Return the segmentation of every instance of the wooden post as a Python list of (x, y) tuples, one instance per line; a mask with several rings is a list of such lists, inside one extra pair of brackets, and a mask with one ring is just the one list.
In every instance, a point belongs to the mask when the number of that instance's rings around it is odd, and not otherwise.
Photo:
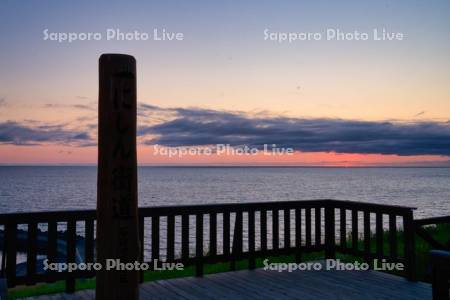
[(133, 263), (139, 260), (139, 244), (137, 198), (137, 168), (136, 145), (136, 63), (133, 56), (119, 54), (103, 54), (99, 60), (99, 119), (98, 142), (98, 178), (97, 201), (97, 261), (102, 263), (103, 269), (97, 273), (96, 292), (96, 299), (138, 299), (139, 271), (106, 271), (105, 259), (118, 259), (124, 263)]
[(336, 257), (335, 240), (335, 209), (333, 205), (328, 203), (325, 207), (325, 255), (326, 259), (335, 259)]
[(404, 227), (404, 249), (406, 265), (406, 276), (408, 280), (413, 281), (417, 281), (416, 270), (416, 265), (415, 242), (415, 233), (413, 219), (413, 211), (409, 210), (403, 217)]

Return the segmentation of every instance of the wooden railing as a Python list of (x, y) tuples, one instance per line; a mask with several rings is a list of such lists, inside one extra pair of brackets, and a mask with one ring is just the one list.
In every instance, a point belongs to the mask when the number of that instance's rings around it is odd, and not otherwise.
[(434, 250), (430, 252), (430, 258), (432, 270), (432, 288), (433, 300), (446, 300), (450, 299), (449, 294), (449, 290), (450, 286), (449, 282), (450, 278), (450, 252), (439, 250)]
[(450, 244), (444, 244), (437, 240), (428, 232), (422, 227), (425, 226), (441, 224), (450, 224), (450, 216), (444, 216), (442, 217), (437, 217), (429, 218), (414, 220), (415, 232), (419, 236), (430, 245), (433, 249), (450, 251)]
[[(145, 207), (139, 208), (139, 220), (142, 261), (155, 260), (169, 262), (181, 262), (186, 266), (194, 264), (197, 276), (202, 276), (205, 263), (229, 262), (231, 269), (236, 268), (236, 261), (248, 260), (248, 266), (251, 270), (256, 267), (256, 258), (283, 255), (294, 255), (299, 263), (303, 253), (324, 251), (326, 258), (335, 258), (336, 251), (363, 257), (369, 261), (375, 258), (404, 263), (406, 269), (405, 274), (408, 279), (415, 280), (415, 262), (413, 208), (396, 206), (334, 200), (312, 200), (304, 201), (264, 202), (254, 203)], [(51, 282), (65, 279), (67, 292), (74, 292), (76, 279), (96, 276), (94, 271), (57, 272), (49, 271), (42, 273), (36, 272), (38, 248), (37, 238), (42, 231), (38, 228), (44, 227), (43, 232), (47, 237), (45, 255), (51, 262), (61, 260), (61, 255), (57, 254), (61, 247), (66, 247), (65, 255), (62, 259), (67, 262), (76, 262), (80, 260), (77, 250), (77, 243), (80, 233), (84, 238), (82, 262), (95, 262), (95, 210), (0, 214), (0, 226), (4, 226), (4, 244), (2, 267), (2, 274), (6, 276), (9, 287), (24, 284), (32, 285), (38, 282)], [(26, 274), (17, 274), (18, 229), (22, 226), (27, 227)], [(397, 233), (400, 228), (404, 233), (404, 249), (398, 249)], [(384, 252), (384, 242), (388, 243), (389, 253)], [(385, 242), (384, 235), (389, 231), (389, 239)], [(58, 231), (58, 226), (63, 227), (63, 232)], [(389, 217), (388, 222), (384, 221), (385, 217)]]

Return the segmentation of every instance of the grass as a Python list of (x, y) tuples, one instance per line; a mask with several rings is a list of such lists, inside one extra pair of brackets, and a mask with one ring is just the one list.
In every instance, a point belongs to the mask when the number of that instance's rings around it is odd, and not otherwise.
[[(59, 293), (65, 292), (65, 281), (59, 281), (54, 283), (44, 283), (31, 286), (19, 286), (8, 290), (8, 299), (16, 299), (41, 295)], [(427, 242), (416, 235), (416, 259), (418, 281), (429, 281), (429, 259), (428, 254), (431, 249)], [(144, 282), (183, 277), (195, 276), (195, 268), (192, 266), (187, 266), (184, 270), (178, 271), (148, 271), (144, 273)], [(450, 244), (450, 224), (441, 224), (439, 225), (426, 227), (426, 229), (435, 239), (444, 244)], [(204, 274), (210, 274), (222, 272), (226, 272), (230, 270), (230, 263), (218, 263), (216, 264), (209, 264), (204, 266)], [(91, 289), (95, 288), (95, 279), (76, 279), (76, 290)], [(324, 258), (324, 252), (315, 252), (302, 255), (302, 261), (308, 261), (318, 260)], [(268, 257), (271, 263), (294, 262), (295, 256), (279, 256), (277, 257)], [(346, 262), (359, 261), (363, 261), (361, 257), (357, 257), (350, 255), (343, 255), (338, 253), (337, 258)], [(403, 257), (403, 233), (398, 231), (397, 235), (398, 251), (398, 255)], [(248, 262), (244, 260), (236, 262), (236, 270), (248, 269)], [(384, 242), (384, 253), (389, 253), (388, 234), (386, 231), (383, 236)], [(263, 267), (263, 258), (256, 260), (256, 267)], [(375, 239), (371, 239), (371, 243), (372, 251), (375, 252), (376, 246)], [(363, 249), (363, 241), (358, 239), (358, 248)], [(349, 247), (351, 244), (351, 237), (347, 241)]]

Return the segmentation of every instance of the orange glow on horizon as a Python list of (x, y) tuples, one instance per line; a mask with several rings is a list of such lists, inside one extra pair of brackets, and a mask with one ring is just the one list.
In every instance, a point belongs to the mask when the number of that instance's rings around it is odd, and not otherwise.
[[(235, 165), (252, 166), (325, 166), (346, 167), (369, 166), (417, 166), (436, 165), (448, 163), (448, 157), (432, 155), (408, 156), (373, 154), (360, 154), (316, 152), (296, 152), (292, 155), (265, 155), (261, 153), (250, 155), (188, 155), (181, 157), (171, 157), (155, 155), (153, 146), (138, 145), (138, 164), (143, 165), (219, 165), (230, 166)], [(56, 145), (22, 146), (12, 145), (1, 145), (0, 150), (0, 164), (67, 164), (84, 164), (95, 165), (97, 161), (97, 147), (75, 147)]]

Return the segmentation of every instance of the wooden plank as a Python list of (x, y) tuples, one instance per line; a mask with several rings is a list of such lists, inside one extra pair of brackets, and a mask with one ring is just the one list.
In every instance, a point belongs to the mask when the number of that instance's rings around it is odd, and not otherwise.
[[(67, 263), (75, 263), (76, 261), (76, 221), (74, 220), (69, 220), (67, 223), (66, 237), (67, 245), (66, 254), (67, 252)], [(75, 278), (70, 272), (68, 278), (66, 281), (66, 293), (74, 293), (75, 291)]]
[(358, 250), (358, 230), (359, 232), (358, 225), (358, 212), (355, 208), (353, 211), (352, 209), (352, 249), (354, 250)]
[(326, 206), (325, 209), (325, 255), (327, 259), (334, 259), (336, 255), (335, 238), (335, 208), (332, 206)]
[(276, 300), (283, 299), (282, 295), (278, 292), (271, 289), (274, 287), (261, 289), (261, 285), (266, 282), (261, 282), (261, 277), (254, 273), (249, 276), (247, 273), (239, 272), (227, 272), (219, 275), (218, 278), (223, 285), (227, 287), (227, 289), (234, 288), (240, 293), (241, 297), (248, 297), (248, 295), (252, 295), (252, 297), (256, 297), (258, 299), (269, 299)]
[(94, 220), (92, 219), (87, 219), (89, 220), (85, 220), (85, 261), (86, 263), (90, 263), (94, 262), (94, 246), (95, 248), (94, 241)]
[(397, 239), (396, 220), (396, 215), (394, 214), (389, 214), (389, 237), (390, 255), (391, 259), (396, 259), (397, 257)]
[(305, 245), (308, 249), (311, 245), (311, 208), (306, 208), (305, 211)]
[(182, 241), (181, 248), (182, 258), (183, 260), (187, 260), (189, 257), (189, 215), (182, 215)]
[[(200, 280), (197, 278), (181, 278), (180, 280), (184, 281), (189, 285), (194, 286), (194, 285), (201, 289), (205, 291), (206, 295), (206, 298), (212, 297), (214, 299), (226, 299), (238, 297), (240, 296), (232, 290), (226, 288), (221, 285), (219, 285), (214, 281), (210, 280), (217, 274), (213, 274), (204, 277)], [(226, 272), (228, 273), (235, 274), (232, 272)]]
[(267, 211), (265, 210), (260, 210), (260, 235), (261, 235), (260, 239), (261, 245), (261, 249), (262, 251), (266, 251), (267, 249)]
[(235, 215), (235, 224), (233, 237), (232, 254), (231, 266), (231, 270), (235, 270), (236, 266), (236, 262), (239, 258), (242, 253), (243, 249), (243, 212), (241, 211), (237, 211)]
[(197, 214), (196, 217), (196, 276), (198, 277), (202, 277), (203, 275), (203, 243), (203, 214)]
[(212, 213), (209, 215), (210, 219), (210, 255), (212, 256), (216, 256), (217, 254), (217, 215), (216, 213)]
[(159, 216), (153, 216), (151, 220), (152, 227), (151, 232), (152, 230), (152, 236), (151, 234), (152, 240), (151, 248), (152, 250), (151, 257), (152, 261), (159, 260), (160, 254), (160, 220)]
[(377, 256), (381, 257), (383, 254), (383, 225), (382, 220), (383, 214), (381, 213), (376, 213), (376, 252)]
[(254, 269), (256, 266), (256, 260), (254, 255), (255, 251), (255, 211), (251, 209), (248, 213), (248, 240), (249, 250), (250, 256), (248, 264), (249, 264), (249, 269)]
[(370, 211), (364, 211), (364, 246), (365, 260), (368, 261), (368, 259), (371, 253), (371, 236), (370, 217)]
[(176, 297), (170, 298), (168, 299), (181, 299), (194, 300), (198, 300), (199, 298), (194, 295), (188, 291), (187, 291), (178, 285), (173, 281), (167, 280), (168, 281), (162, 280), (160, 281), (155, 282), (155, 285), (159, 285), (166, 289), (167, 290), (171, 290), (175, 295), (176, 293)]
[(6, 254), (6, 275), (8, 280), (7, 283), (8, 287), (14, 287), (16, 283), (15, 284), (16, 276), (16, 266), (17, 244), (17, 223), (8, 223), (5, 227), (6, 233), (5, 231)]
[(272, 246), (275, 251), (279, 249), (279, 210), (275, 209), (273, 210), (272, 211), (272, 234), (273, 246)]
[(284, 209), (284, 248), (289, 249), (291, 246), (291, 223), (290, 225), (291, 217), (291, 210), (289, 209)]
[(225, 257), (229, 257), (230, 253), (230, 213), (227, 211), (223, 213), (223, 252)]
[(37, 223), (35, 222), (30, 222), (28, 225), (28, 233), (27, 258), (27, 285), (31, 285), (35, 284), (36, 265), (37, 245)]
[(322, 226), (321, 217), (321, 207), (316, 207), (315, 210), (315, 245), (320, 245), (321, 243), (321, 224)]
[[(57, 250), (57, 223), (56, 221), (52, 221), (48, 223), (48, 236), (47, 253), (47, 257), (50, 263), (51, 262), (56, 262)], [(54, 272), (54, 271), (47, 270), (47, 274), (48, 273)], [(47, 280), (47, 282), (54, 282), (54, 280)]]
[(301, 246), (302, 240), (301, 227), (302, 222), (301, 213), (301, 209), (296, 207), (295, 212), (295, 239), (296, 249), (295, 258), (297, 263), (301, 263), (301, 250), (302, 244)]
[(174, 215), (171, 215), (167, 216), (167, 238), (166, 236), (167, 244), (167, 261), (173, 261), (175, 258), (175, 217)]
[[(144, 240), (145, 232), (144, 234), (145, 228), (145, 219), (143, 216), (139, 216), (138, 231), (139, 229), (139, 241), (140, 251), (139, 256), (140, 262), (144, 262), (145, 243)], [(139, 281), (141, 284), (144, 280), (144, 271), (142, 270), (139, 275)]]
[(406, 267), (405, 274), (410, 281), (416, 281), (417, 279), (416, 269), (415, 236), (414, 224), (413, 217), (413, 213), (411, 209), (409, 212), (403, 215), (404, 239), (404, 250), (406, 263)]

